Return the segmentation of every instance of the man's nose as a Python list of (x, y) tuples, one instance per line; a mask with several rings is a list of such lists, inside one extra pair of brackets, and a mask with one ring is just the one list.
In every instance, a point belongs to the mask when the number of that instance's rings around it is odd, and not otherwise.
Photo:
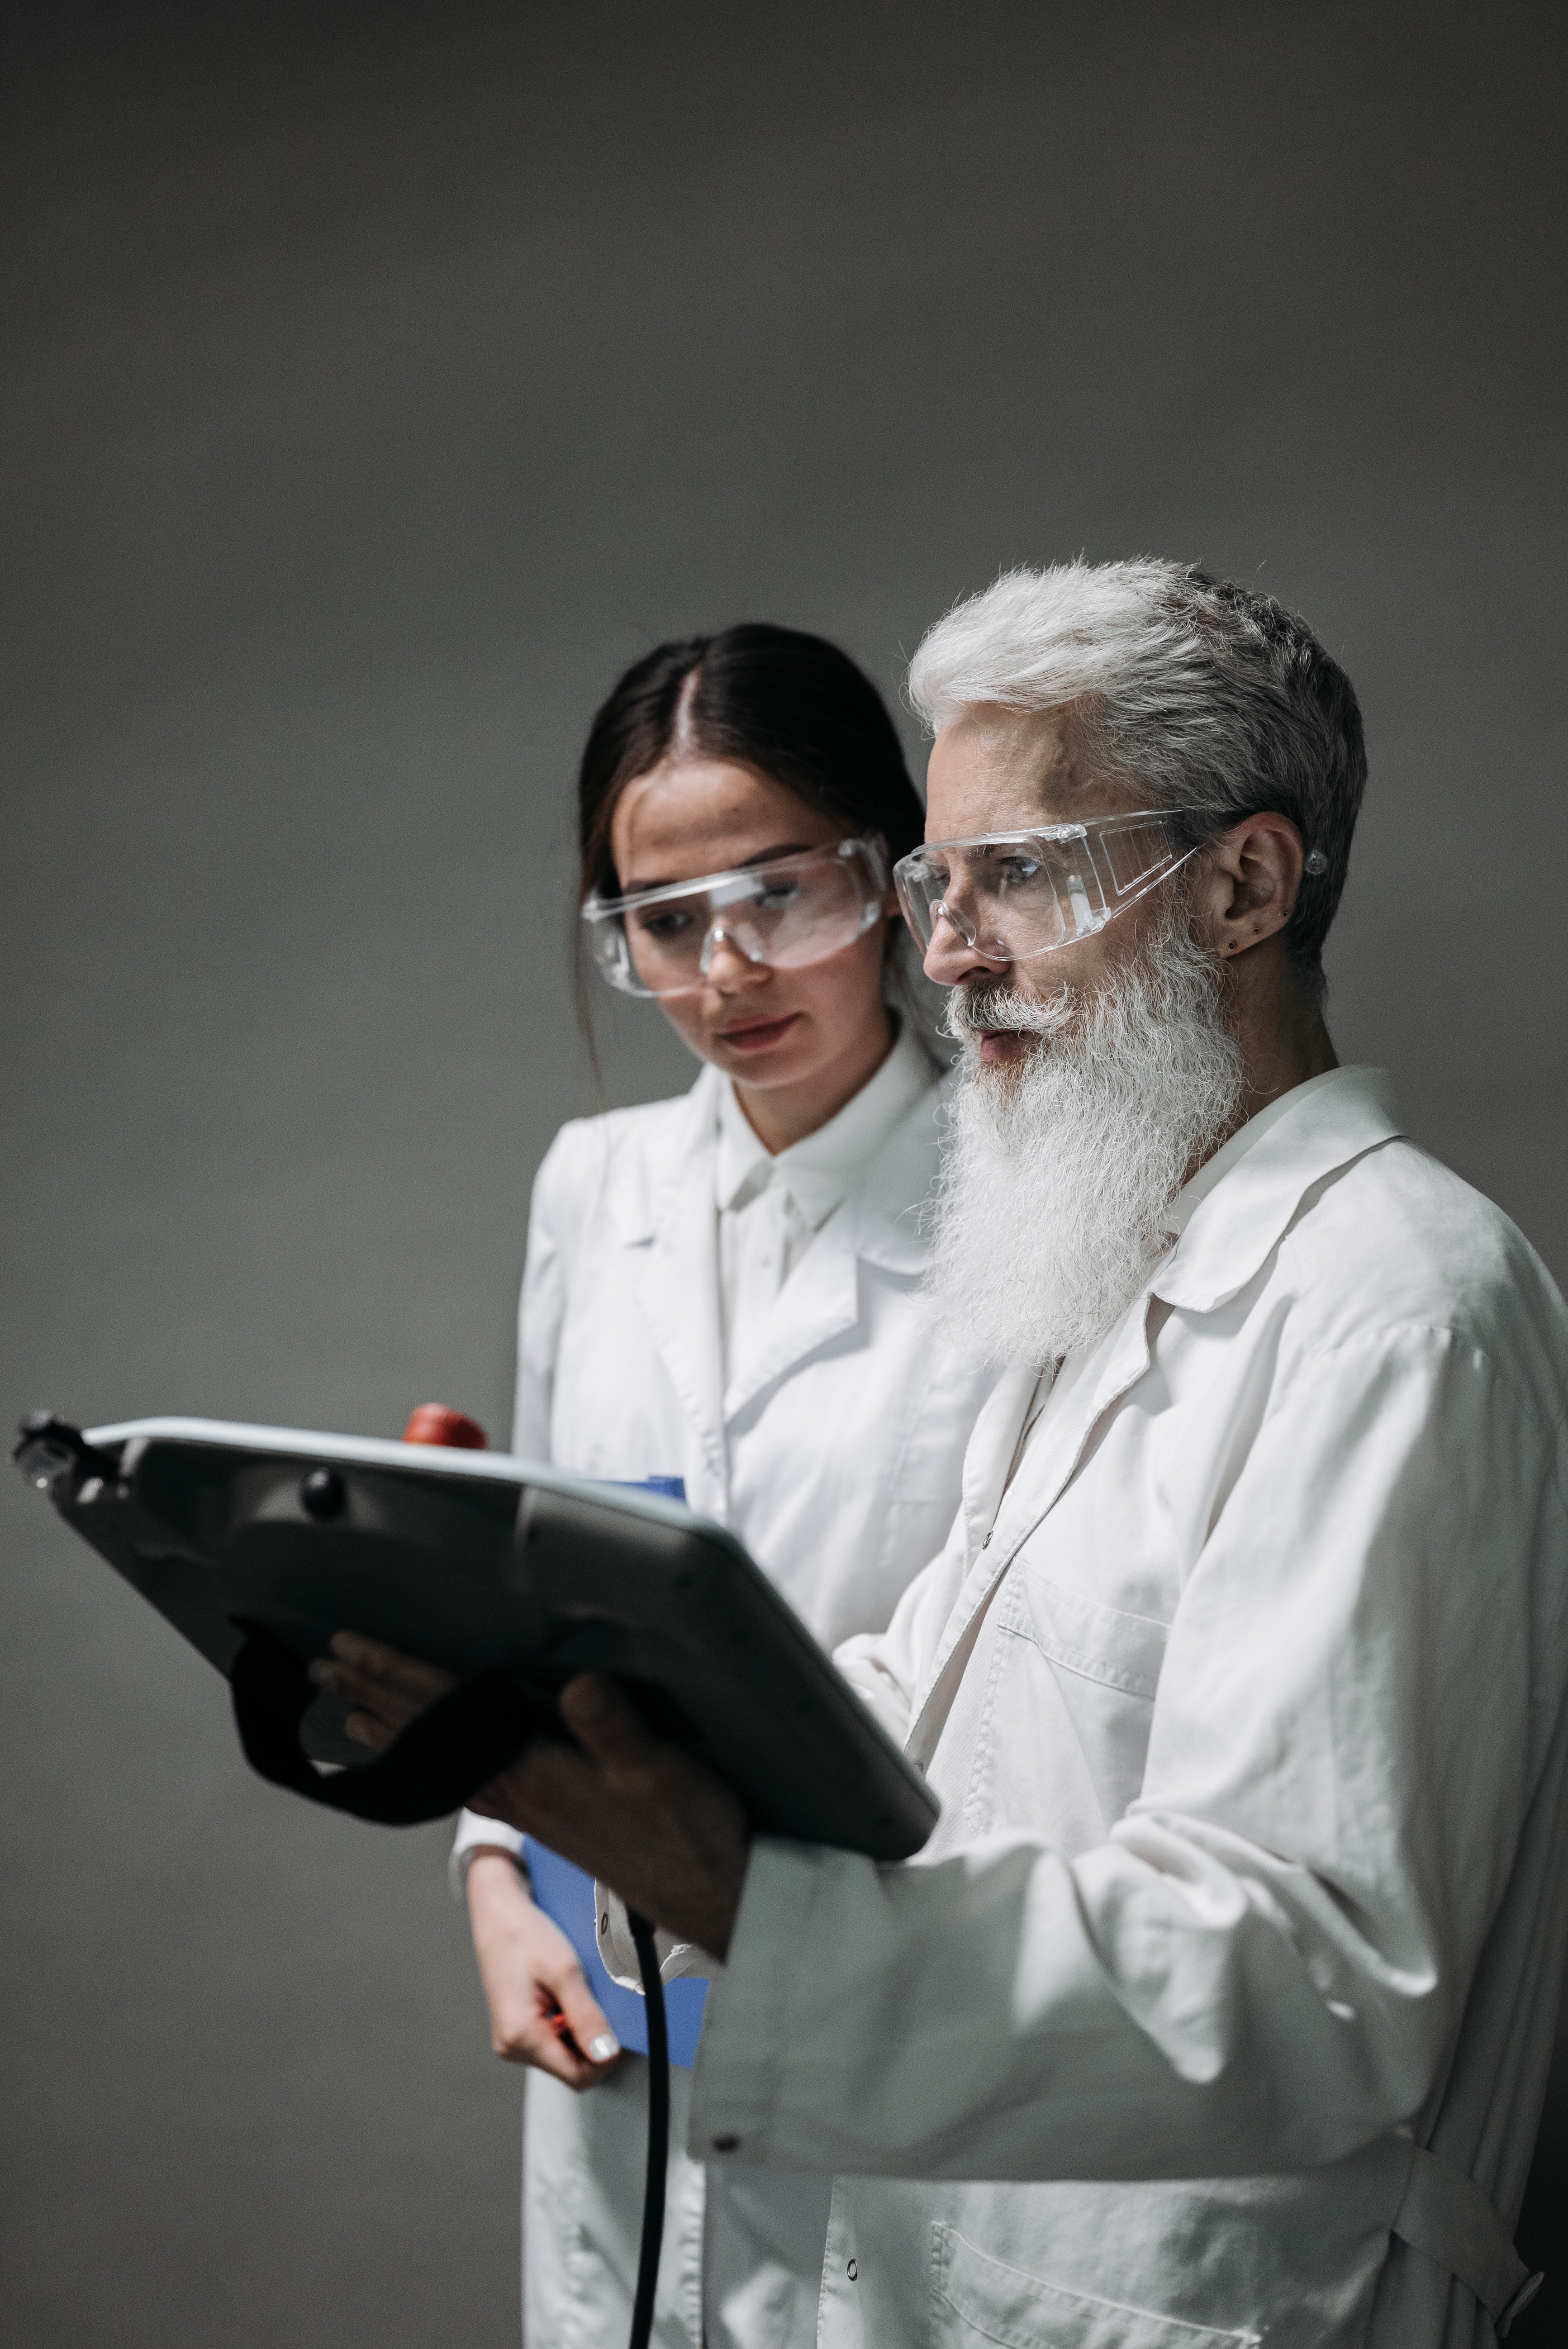
[(970, 945), (954, 922), (940, 911), (934, 920), (930, 942), (923, 958), (924, 974), (938, 985), (949, 988), (980, 978), (991, 979), (1008, 968), (1012, 957), (983, 954), (977, 947)]

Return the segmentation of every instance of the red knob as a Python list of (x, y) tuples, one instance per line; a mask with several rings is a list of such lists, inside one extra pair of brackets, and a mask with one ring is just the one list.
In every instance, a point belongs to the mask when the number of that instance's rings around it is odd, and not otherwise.
[(488, 1434), (476, 1421), (449, 1407), (434, 1402), (419, 1405), (410, 1416), (401, 1440), (407, 1444), (482, 1450), (490, 1448)]

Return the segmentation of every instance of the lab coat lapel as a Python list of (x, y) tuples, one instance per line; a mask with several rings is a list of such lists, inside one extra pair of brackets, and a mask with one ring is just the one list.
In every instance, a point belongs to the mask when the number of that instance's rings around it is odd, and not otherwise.
[(1147, 1289), (1106, 1338), (1057, 1419), (1036, 1433), (1001, 1503), (989, 1537), (998, 1573), (1005, 1571), (1021, 1547), (1053, 1507), (1074, 1474), (1099, 1422), (1147, 1371), (1150, 1359), (1149, 1323), (1151, 1296)]
[(999, 1384), (971, 1440), (976, 1473), (965, 1466), (965, 1498), (969, 1568), (915, 1705), (906, 1749), (921, 1768), (930, 1760), (985, 1610), (1023, 1546), (1048, 1516), (1074, 1475), (1100, 1421), (1142, 1377), (1151, 1362), (1150, 1319), (1168, 1306), (1207, 1312), (1236, 1293), (1278, 1242), (1307, 1186), (1401, 1132), (1398, 1106), (1385, 1071), (1347, 1068), (1284, 1097), (1262, 1135), (1244, 1129), (1215, 1157), (1225, 1196), (1212, 1188), (1182, 1224), (1176, 1245), (1156, 1269), (1147, 1288), (1105, 1340), (1060, 1416), (1038, 1431), (1010, 1485), (1005, 1483), (1035, 1388), (1033, 1375), (1009, 1371)]
[(721, 1489), (727, 1482), (723, 1416), (715, 1164), (717, 1144), (716, 1071), (706, 1070), (676, 1112), (628, 1148), (614, 1171), (608, 1195), (612, 1221), (626, 1254), (628, 1273), (655, 1346)]
[(732, 1421), (759, 1394), (809, 1355), (856, 1326), (860, 1314), (858, 1262), (841, 1207), (824, 1224), (779, 1295), (757, 1343), (739, 1364), (723, 1398), (724, 1420)]
[(929, 1092), (910, 1111), (821, 1227), (785, 1283), (757, 1345), (738, 1369), (724, 1397), (724, 1417), (731, 1421), (765, 1390), (803, 1360), (856, 1327), (861, 1318), (860, 1268), (862, 1260), (915, 1279), (924, 1271), (930, 1246), (919, 1228), (918, 1206), (935, 1174), (937, 1156), (936, 1127)]
[(989, 1604), (1022, 1546), (1049, 1513), (1074, 1472), (1099, 1419), (1146, 1371), (1150, 1360), (1148, 1324), (1150, 1299), (1148, 1291), (1102, 1343), (1103, 1362), (1090, 1365), (1060, 1420), (1034, 1438), (1010, 1485), (1006, 1481), (1040, 1381), (1033, 1369), (1006, 1371), (976, 1425), (965, 1474), (964, 1509), (969, 1568), (914, 1703), (905, 1751), (922, 1770), (928, 1765)]

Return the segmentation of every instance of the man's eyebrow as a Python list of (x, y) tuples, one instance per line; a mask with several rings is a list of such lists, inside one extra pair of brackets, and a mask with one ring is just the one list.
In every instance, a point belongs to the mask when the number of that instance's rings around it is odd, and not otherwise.
[[(767, 848), (736, 864), (717, 869), (725, 872), (741, 871), (779, 861), (789, 856), (810, 853), (814, 843), (797, 843)], [(622, 895), (632, 896), (665, 887), (683, 885), (675, 875), (665, 879), (656, 878), (642, 879), (623, 885)], [(697, 875), (683, 885), (695, 890), (700, 888), (706, 879), (714, 875)]]

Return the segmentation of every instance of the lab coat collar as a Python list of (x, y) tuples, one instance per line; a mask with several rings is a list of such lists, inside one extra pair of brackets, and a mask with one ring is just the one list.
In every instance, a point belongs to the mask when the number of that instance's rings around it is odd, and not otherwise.
[(931, 1240), (923, 1215), (939, 1171), (941, 1131), (957, 1083), (956, 1074), (949, 1074), (937, 1082), (934, 1070), (930, 1081), (907, 1109), (845, 1196), (841, 1215), (829, 1223), (802, 1262), (802, 1268), (840, 1222), (844, 1244), (856, 1257), (889, 1271), (914, 1276), (923, 1274), (930, 1258)]
[(713, 1154), (716, 1146), (718, 1090), (726, 1081), (706, 1065), (686, 1099), (666, 1104), (664, 1115), (625, 1130), (613, 1154), (605, 1194), (609, 1220), (631, 1258), (628, 1268), (655, 1344), (720, 1490), (727, 1488)]
[(903, 1020), (884, 1060), (858, 1092), (820, 1128), (776, 1154), (769, 1154), (752, 1128), (729, 1083), (717, 1089), (717, 1199), (720, 1209), (729, 1209), (772, 1181), (786, 1190), (797, 1214), (807, 1226), (817, 1231), (835, 1211), (917, 1102), (923, 1100), (935, 1079), (933, 1064), (910, 1021)]
[(1196, 1310), (1212, 1310), (1236, 1294), (1256, 1274), (1314, 1184), (1402, 1132), (1392, 1084), (1386, 1071), (1357, 1067), (1329, 1071), (1283, 1096), (1243, 1126), (1184, 1188), (1172, 1207), (1176, 1247), (1119, 1322), (1100, 1341), (1059, 1417), (1037, 1432), (1010, 1484), (1006, 1479), (1040, 1380), (1033, 1370), (1014, 1367), (1004, 1374), (975, 1426), (965, 1468), (963, 1510), (967, 1559), (966, 1577), (916, 1702), (907, 1749), (923, 1768), (932, 1754), (981, 1619), (1018, 1551), (1049, 1512), (1069, 1481), (1098, 1423), (1150, 1367), (1150, 1311), (1155, 1299)]
[(1194, 1175), (1173, 1204), (1170, 1226), (1177, 1236), (1175, 1248), (1153, 1278), (1152, 1293), (1174, 1307), (1208, 1312), (1229, 1301), (1255, 1276), (1287, 1228), (1312, 1185), (1404, 1131), (1391, 1078), (1387, 1071), (1357, 1065), (1327, 1071), (1286, 1092), (1251, 1120)]
[(855, 1327), (861, 1316), (860, 1267), (864, 1263), (912, 1279), (923, 1274), (930, 1254), (930, 1240), (921, 1226), (920, 1206), (937, 1174), (938, 1123), (929, 1085), (903, 1117), (796, 1265), (775, 1302), (766, 1333), (725, 1395), (725, 1416), (731, 1419), (799, 1361)]
[(1103, 1416), (1145, 1374), (1150, 1361), (1150, 1319), (1154, 1300), (1196, 1311), (1212, 1311), (1233, 1298), (1255, 1276), (1313, 1185), (1401, 1132), (1391, 1081), (1385, 1071), (1360, 1067), (1331, 1071), (1283, 1095), (1243, 1126), (1194, 1176), (1174, 1202), (1170, 1223), (1178, 1235), (1174, 1248), (1118, 1324), (1099, 1341), (1058, 1417), (1041, 1429), (995, 1513), (989, 1561), (999, 1572), (1054, 1504), (1076, 1470), (1088, 1439)]
[(668, 1230), (671, 1205), (685, 1195), (695, 1177), (703, 1181), (705, 1208), (713, 1208), (711, 1154), (716, 1143), (719, 1093), (726, 1081), (711, 1066), (704, 1065), (687, 1095), (662, 1105), (659, 1121), (648, 1129), (634, 1127), (614, 1145), (606, 1181), (606, 1208), (622, 1245), (633, 1247), (652, 1241), (662, 1228)]
[[(924, 1271), (930, 1247), (916, 1205), (930, 1191), (937, 1171), (939, 1115), (933, 1115), (932, 1089), (923, 1090), (824, 1223), (780, 1294), (769, 1337), (748, 1361), (743, 1380), (724, 1392), (717, 1284), (716, 1165), (720, 1102), (728, 1081), (706, 1065), (687, 1095), (656, 1121), (634, 1128), (614, 1151), (605, 1190), (609, 1220), (633, 1260), (629, 1269), (661, 1359), (718, 1475), (724, 1477), (725, 1423), (811, 1351), (854, 1327), (860, 1316), (859, 1266), (863, 1262), (913, 1278)], [(941, 1086), (944, 1105), (956, 1081), (950, 1076)]]

